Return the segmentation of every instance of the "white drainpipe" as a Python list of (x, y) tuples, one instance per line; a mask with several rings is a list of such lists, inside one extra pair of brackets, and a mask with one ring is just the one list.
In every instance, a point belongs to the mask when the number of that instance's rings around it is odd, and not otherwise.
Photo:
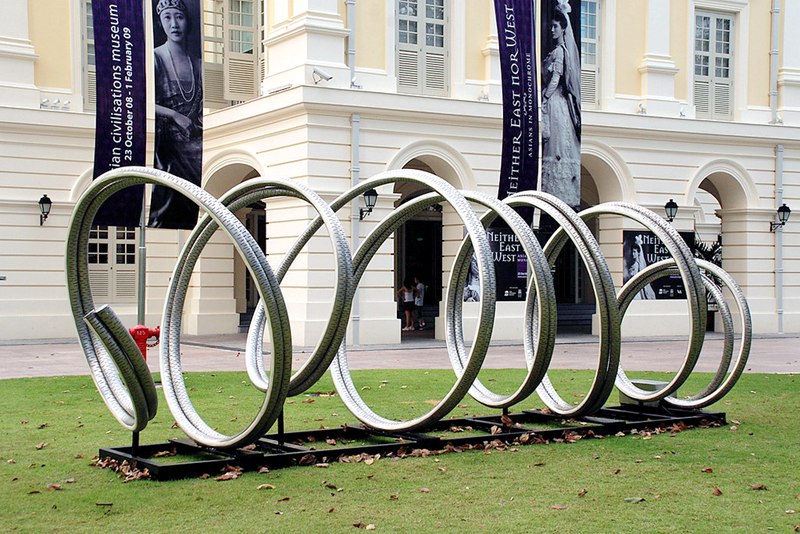
[(346, 0), (347, 12), (347, 23), (349, 31), (348, 40), (347, 61), (350, 71), (350, 87), (356, 87), (356, 73), (355, 75), (356, 67), (355, 63), (356, 47), (355, 43), (356, 41), (356, 0)]
[(778, 88), (779, 42), (780, 4), (780, 0), (773, 0), (771, 12), (771, 39), (770, 62), (770, 90), (769, 97), (771, 113), (771, 117), (770, 124), (778, 124), (777, 108), (778, 94)]
[[(783, 289), (783, 228), (778, 228), (775, 232), (775, 274), (776, 308), (778, 323), (778, 333), (783, 334), (784, 330)], [(776, 206), (781, 206), (783, 203), (783, 178), (784, 156), (784, 146), (780, 144), (776, 146), (775, 195)]]
[[(351, 114), (351, 182), (352, 186), (356, 186), (360, 181), (360, 156), (359, 152), (360, 134), (360, 123), (361, 119), (359, 114)], [(351, 232), (352, 252), (354, 255), (359, 246), (360, 218), (360, 199), (356, 198), (351, 203)], [(358, 288), (354, 294), (351, 312), (352, 324), (351, 328), (353, 345), (360, 345), (360, 298)]]

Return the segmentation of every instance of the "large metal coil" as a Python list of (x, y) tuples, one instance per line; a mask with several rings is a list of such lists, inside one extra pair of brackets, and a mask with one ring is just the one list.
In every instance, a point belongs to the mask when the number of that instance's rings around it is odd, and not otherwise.
[[(108, 306), (94, 308), (88, 276), (88, 238), (95, 212), (108, 197), (127, 186), (149, 183), (167, 187), (192, 199), (205, 213), (183, 246), (168, 287), (161, 328), (161, 379), (167, 404), (178, 425), (198, 444), (220, 449), (246, 446), (268, 431), (279, 417), (287, 397), (306, 392), (329, 369), (339, 396), (351, 412), (367, 426), (390, 432), (424, 429), (449, 414), (467, 394), (486, 406), (506, 409), (528, 399), (535, 391), (550, 411), (573, 418), (597, 412), (607, 401), (614, 387), (635, 400), (663, 402), (676, 407), (700, 408), (716, 402), (730, 390), (743, 372), (750, 349), (751, 329), (749, 310), (741, 289), (725, 270), (694, 258), (678, 233), (658, 215), (640, 206), (618, 202), (601, 204), (578, 214), (554, 196), (537, 192), (519, 193), (501, 201), (479, 192), (458, 190), (440, 178), (422, 171), (404, 170), (386, 172), (359, 183), (328, 204), (311, 189), (294, 180), (265, 177), (246, 181), (218, 199), (191, 183), (155, 169), (130, 167), (108, 172), (94, 181), (77, 203), (67, 239), (67, 284), (77, 332), (97, 388), (113, 415), (129, 430), (141, 431), (157, 411), (157, 397), (151, 375), (126, 329)], [(447, 213), (459, 218), (466, 232), (454, 259), (443, 304), (445, 341), (455, 378), (448, 392), (426, 413), (407, 420), (393, 420), (374, 411), (360, 395), (350, 373), (345, 339), (352, 304), (361, 279), (379, 250), (403, 224), (427, 208), (442, 203), (450, 205)], [(207, 424), (193, 406), (183, 378), (180, 346), (183, 310), (191, 276), (203, 250), (218, 229), (227, 235), (253, 277), (260, 299), (247, 336), (245, 366), (252, 385), (264, 393), (264, 401), (250, 422), (235, 435), (224, 435)], [(679, 274), (686, 289), (690, 330), (687, 352), (673, 379), (655, 392), (636, 387), (620, 366), (621, 328), (624, 315), (637, 292), (654, 279)], [(556, 341), (557, 311), (551, 270), (565, 244), (571, 241), (590, 278), (595, 298), (599, 338), (595, 375), (588, 390), (575, 405), (561, 397), (547, 375)], [(477, 379), (491, 343), (496, 307), (494, 265), (486, 230), (498, 217), (512, 231), (527, 257), (529, 274), (521, 338), (527, 374), (512, 394), (498, 394)], [(317, 343), (304, 363), (292, 373), (292, 340), (289, 315), (279, 284), (295, 260), (323, 226), (332, 246), (334, 284), (330, 317)], [(629, 218), (657, 235), (673, 257), (645, 268), (617, 291), (601, 247), (585, 222), (601, 215)], [(310, 205), (317, 213), (273, 272), (267, 257), (233, 213), (254, 202), (277, 197), (293, 197)], [(337, 213), (369, 189), (408, 182), (423, 192), (392, 210), (384, 219), (377, 222), (357, 249), (352, 251)], [(719, 367), (708, 386), (694, 396), (677, 395), (698, 362), (704, 340), (707, 297), (718, 303), (724, 331), (724, 345)], [(476, 326), (470, 345), (465, 342), (463, 292), (472, 257), (476, 259), (481, 283)], [(557, 229), (542, 248), (531, 225), (514, 208), (535, 209), (554, 221)], [(737, 316), (741, 335), (737, 355), (733, 358)], [(270, 342), (268, 351), (263, 347), (267, 329)], [(736, 304), (735, 315), (727, 300)]]

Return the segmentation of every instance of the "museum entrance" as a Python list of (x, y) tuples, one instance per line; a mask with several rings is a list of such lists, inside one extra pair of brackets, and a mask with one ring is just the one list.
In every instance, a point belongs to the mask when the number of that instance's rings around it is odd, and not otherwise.
[[(260, 249), (266, 253), (266, 203), (259, 201), (248, 206), (244, 222), (245, 227), (254, 238)], [(244, 311), (240, 313), (240, 319), (239, 328), (240, 332), (246, 332), (260, 297), (255, 283), (249, 271), (245, 270), (245, 297), (246, 307)]]
[[(436, 205), (414, 217), (399, 228), (395, 235), (395, 287), (400, 288), (406, 279), (412, 284), (415, 276), (426, 286), (422, 316), (425, 325), (425, 329), (403, 332), (403, 338), (411, 337), (418, 338), (435, 338), (434, 325), (442, 295), (442, 223), (441, 206)], [(403, 313), (398, 305), (398, 319), (403, 319)]]

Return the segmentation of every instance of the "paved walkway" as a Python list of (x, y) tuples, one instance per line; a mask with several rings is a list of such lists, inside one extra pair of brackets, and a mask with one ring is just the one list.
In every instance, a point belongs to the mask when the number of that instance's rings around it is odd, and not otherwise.
[[(0, 341), (0, 379), (40, 376), (85, 375), (90, 373), (77, 340), (57, 339), (53, 340), (32, 340)], [(351, 369), (436, 368), (450, 369), (450, 365), (444, 342), (422, 337), (416, 332), (404, 337), (402, 344), (393, 345), (348, 347), (349, 363)], [(223, 336), (185, 336), (182, 341), (182, 364), (185, 371), (244, 370), (245, 335)], [(687, 350), (687, 338), (637, 338), (623, 341), (621, 361), (623, 369), (633, 371), (677, 371)], [(792, 334), (781, 336), (754, 336), (746, 371), (758, 373), (800, 373), (800, 335)], [(596, 337), (585, 335), (558, 336), (551, 368), (591, 369), (596, 366), (598, 345)], [(493, 343), (484, 365), (488, 368), (524, 368), (524, 358), (521, 344)], [(723, 344), (721, 334), (709, 333), (707, 337), (696, 371), (715, 371), (718, 367)], [(299, 368), (310, 355), (311, 349), (298, 348), (294, 351), (293, 368)], [(150, 349), (148, 361), (153, 372), (159, 370), (158, 349)]]

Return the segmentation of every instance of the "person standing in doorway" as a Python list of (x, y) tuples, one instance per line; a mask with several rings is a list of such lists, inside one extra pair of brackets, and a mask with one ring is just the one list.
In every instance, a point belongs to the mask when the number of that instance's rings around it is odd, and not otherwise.
[(423, 315), (423, 311), (425, 292), (427, 286), (421, 282), (419, 278), (415, 276), (414, 279), (414, 299), (415, 307), (413, 317), (414, 322), (416, 322), (418, 331), (424, 329), (426, 325)]
[(400, 302), (404, 313), (405, 325), (402, 329), (404, 331), (414, 331), (413, 324), (412, 314), (415, 308), (414, 291), (413, 287), (408, 279), (404, 279), (402, 286), (397, 290), (396, 295)]

